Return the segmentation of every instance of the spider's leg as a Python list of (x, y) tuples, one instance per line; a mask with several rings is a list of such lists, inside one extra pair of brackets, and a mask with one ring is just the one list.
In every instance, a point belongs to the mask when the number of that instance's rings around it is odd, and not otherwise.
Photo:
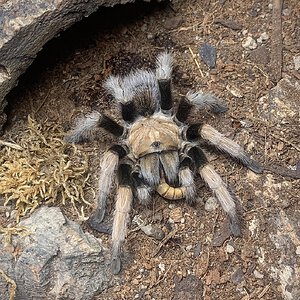
[(89, 224), (93, 229), (101, 231), (101, 223), (103, 220), (105, 214), (106, 202), (111, 186), (113, 177), (114, 175), (120, 159), (124, 157), (127, 153), (123, 146), (119, 145), (114, 145), (106, 152), (103, 155), (100, 162), (100, 170), (98, 191), (96, 203), (97, 203), (96, 209), (93, 215), (89, 219)]
[(121, 106), (122, 116), (125, 121), (129, 123), (134, 122), (138, 116), (142, 116), (146, 117), (151, 115), (158, 110), (158, 104), (160, 96), (158, 84), (155, 76), (153, 72), (144, 70), (139, 70), (132, 72), (127, 76), (123, 78), (116, 76), (110, 76), (107, 80), (104, 85), (108, 91), (115, 99)]
[(229, 192), (226, 187), (226, 185), (220, 176), (208, 162), (206, 157), (204, 153), (200, 148), (195, 146), (190, 149), (188, 153), (190, 157), (194, 160), (199, 173), (203, 179), (208, 185), (210, 189), (214, 192), (215, 195), (222, 207), (229, 217), (230, 221), (231, 229), (232, 233), (236, 236), (238, 236), (241, 234), (239, 217), (238, 216), (235, 201), (233, 197)]
[(183, 97), (181, 99), (178, 106), (176, 116), (177, 120), (181, 122), (185, 122), (187, 119), (193, 107), (200, 108), (200, 109), (209, 108), (212, 112), (217, 113), (221, 113), (227, 111), (227, 106), (218, 98), (212, 94), (208, 93), (203, 93), (199, 91), (197, 92), (192, 92), (190, 91)]
[(162, 110), (167, 112), (173, 108), (173, 102), (171, 90), (171, 76), (173, 65), (173, 58), (171, 54), (171, 53), (166, 52), (162, 52), (157, 58), (156, 76), (158, 83), (161, 97), (160, 105)]
[(195, 202), (195, 197), (196, 189), (194, 181), (194, 171), (193, 173), (194, 164), (190, 156), (185, 155), (181, 160), (178, 174), (179, 180), (179, 185), (185, 188), (185, 198), (187, 202), (191, 204)]
[(95, 111), (83, 117), (78, 119), (75, 126), (65, 137), (66, 142), (76, 143), (93, 138), (96, 130), (99, 126), (116, 136), (119, 137), (123, 134), (124, 128), (120, 125), (110, 118), (98, 112)]
[(220, 150), (226, 152), (232, 157), (236, 159), (246, 166), (251, 170), (256, 173), (263, 173), (263, 167), (257, 162), (251, 159), (242, 147), (232, 140), (226, 137), (221, 133), (211, 126), (207, 124), (193, 124), (187, 129), (186, 134), (187, 139), (191, 141), (197, 139), (201, 138), (213, 145)]
[(118, 171), (118, 178), (119, 184), (117, 192), (115, 209), (114, 216), (112, 234), (112, 254), (111, 269), (113, 274), (118, 274), (121, 268), (121, 264), (120, 255), (122, 243), (124, 242), (127, 232), (127, 225), (132, 202), (133, 198), (131, 175), (131, 165), (127, 164), (120, 164)]

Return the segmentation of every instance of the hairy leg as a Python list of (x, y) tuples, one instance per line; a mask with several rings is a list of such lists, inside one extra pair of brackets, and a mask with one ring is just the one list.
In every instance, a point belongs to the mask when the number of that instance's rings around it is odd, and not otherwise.
[(164, 111), (168, 111), (172, 109), (173, 107), (173, 102), (171, 90), (171, 76), (173, 65), (173, 58), (171, 54), (172, 53), (164, 52), (157, 56), (157, 58), (156, 77), (158, 81), (159, 89), (161, 97), (160, 105), (162, 110)]
[(96, 203), (96, 209), (93, 215), (90, 217), (89, 222), (90, 225), (93, 229), (101, 231), (101, 223), (103, 220), (105, 214), (106, 204), (107, 198), (111, 188), (113, 178), (120, 159), (124, 157), (127, 154), (125, 149), (119, 145), (114, 145), (106, 152), (103, 155), (100, 162), (100, 171), (98, 183), (99, 183), (97, 196)]
[(244, 149), (234, 141), (226, 137), (221, 133), (211, 126), (207, 124), (195, 124), (190, 126), (187, 130), (186, 135), (188, 140), (193, 140), (201, 138), (214, 146), (220, 150), (226, 152), (232, 157), (238, 160), (243, 164), (253, 171), (257, 173), (261, 173), (263, 171), (263, 167), (257, 162), (251, 159)]
[(199, 172), (204, 181), (208, 184), (209, 188), (213, 191), (222, 207), (229, 217), (230, 221), (231, 229), (232, 233), (236, 236), (240, 236), (241, 232), (240, 227), (240, 223), (234, 199), (227, 189), (225, 184), (219, 175), (210, 164), (207, 164), (199, 168)]
[(122, 245), (126, 237), (127, 233), (127, 226), (133, 198), (132, 188), (131, 173), (131, 166), (127, 164), (121, 164), (119, 167), (118, 172), (119, 186), (117, 192), (115, 209), (114, 216), (112, 234), (112, 248), (111, 269), (113, 274), (118, 274), (121, 269), (121, 265), (120, 254)]
[(97, 128), (101, 127), (119, 138), (123, 134), (124, 128), (120, 125), (110, 118), (98, 112), (95, 111), (85, 116), (80, 118), (76, 122), (76, 124), (72, 130), (65, 136), (65, 141), (73, 143), (78, 143), (87, 140), (93, 139)]
[(209, 108), (212, 112), (217, 113), (221, 113), (227, 111), (227, 106), (218, 98), (212, 94), (208, 93), (203, 93), (199, 91), (197, 92), (192, 92), (190, 91), (183, 97), (181, 99), (178, 106), (176, 116), (177, 120), (181, 122), (186, 122), (191, 111), (193, 107), (200, 108), (200, 109)]

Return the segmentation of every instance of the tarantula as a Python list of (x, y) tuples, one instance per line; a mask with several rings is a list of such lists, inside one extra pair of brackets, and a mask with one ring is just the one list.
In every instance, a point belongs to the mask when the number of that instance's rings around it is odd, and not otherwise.
[(234, 196), (228, 191), (224, 182), (208, 161), (199, 144), (207, 143), (228, 154), (256, 173), (261, 173), (263, 169), (258, 163), (252, 160), (238, 144), (226, 137), (208, 124), (187, 124), (187, 119), (194, 106), (201, 109), (208, 108), (215, 113), (220, 113), (227, 110), (226, 105), (212, 94), (199, 92), (188, 92), (179, 102), (174, 109), (171, 87), (171, 76), (173, 64), (173, 59), (171, 53), (163, 52), (156, 57), (156, 71), (137, 70), (124, 77), (118, 76), (110, 76), (104, 84), (106, 89), (120, 105), (123, 121), (121, 125), (102, 113), (94, 112), (78, 120), (75, 126), (65, 138), (70, 142), (79, 142), (92, 137), (99, 126), (114, 135), (117, 139), (117, 143), (109, 148), (102, 156), (100, 165), (99, 186), (96, 210), (92, 218), (98, 222), (102, 222), (105, 211), (106, 202), (116, 171), (118, 182), (115, 208), (112, 231), (112, 258), (111, 267), (114, 274), (119, 273), (121, 266), (120, 254), (122, 244), (125, 240), (129, 216), (133, 198), (137, 198), (142, 204), (148, 204), (154, 192), (169, 200), (185, 199), (190, 203), (195, 202), (195, 186), (194, 177), (198, 173), (213, 192), (230, 219), (230, 227), (234, 236), (240, 236), (240, 223)]

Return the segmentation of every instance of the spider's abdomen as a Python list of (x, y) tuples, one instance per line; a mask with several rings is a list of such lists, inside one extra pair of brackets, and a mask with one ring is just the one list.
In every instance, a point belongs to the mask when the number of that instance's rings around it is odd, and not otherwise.
[(165, 116), (159, 115), (155, 115), (148, 118), (143, 118), (136, 121), (129, 130), (128, 139), (130, 149), (135, 158), (139, 158), (148, 154), (159, 152), (169, 151), (174, 150), (178, 150), (180, 146), (181, 139), (180, 138), (180, 132), (179, 128), (172, 119)]

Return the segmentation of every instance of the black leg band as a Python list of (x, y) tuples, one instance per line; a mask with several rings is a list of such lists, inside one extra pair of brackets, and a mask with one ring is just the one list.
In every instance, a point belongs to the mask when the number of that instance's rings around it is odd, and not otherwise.
[(199, 167), (204, 165), (208, 163), (208, 161), (204, 153), (199, 147), (195, 146), (196, 147), (192, 147), (188, 152), (188, 154), (194, 162), (196, 167), (199, 168)]
[(131, 186), (132, 184), (131, 174), (132, 168), (130, 164), (124, 163), (125, 164), (120, 164), (118, 170), (118, 181), (120, 186)]
[(179, 105), (177, 109), (176, 117), (178, 121), (183, 122), (185, 122), (186, 121), (193, 106), (184, 96), (180, 101)]
[(120, 159), (124, 158), (127, 154), (128, 151), (123, 146), (116, 144), (109, 148), (109, 151), (111, 151), (115, 153), (119, 156), (119, 160)]
[(171, 90), (171, 80), (169, 79), (165, 79), (167, 80), (158, 80), (159, 88), (161, 96), (161, 109), (166, 111), (172, 109), (173, 105), (172, 95)]
[(103, 115), (100, 121), (100, 122), (99, 126), (118, 137), (122, 136), (124, 130), (123, 126), (120, 125), (110, 118), (104, 115)]
[(131, 123), (135, 120), (137, 115), (136, 108), (134, 102), (130, 102), (125, 104), (122, 103), (122, 117), (124, 121)]
[(193, 124), (188, 127), (186, 131), (186, 137), (188, 141), (192, 141), (196, 140), (200, 138), (199, 130), (201, 129), (202, 125), (203, 124), (198, 123), (197, 124)]

